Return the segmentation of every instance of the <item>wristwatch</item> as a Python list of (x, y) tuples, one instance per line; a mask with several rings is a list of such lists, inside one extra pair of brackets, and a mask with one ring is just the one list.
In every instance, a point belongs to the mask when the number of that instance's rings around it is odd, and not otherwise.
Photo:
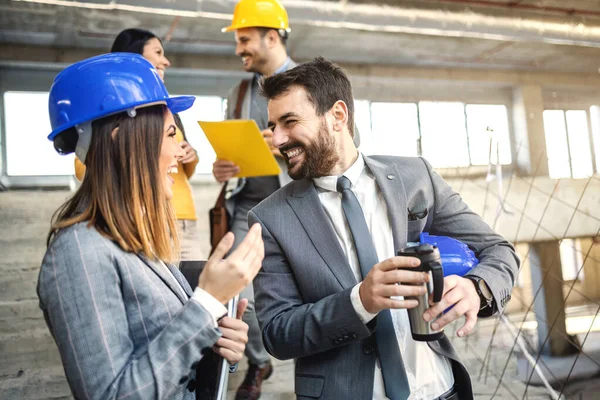
[(492, 292), (487, 284), (481, 277), (475, 276), (466, 276), (466, 278), (472, 281), (475, 287), (477, 293), (480, 299), (480, 305), (479, 316), (490, 316), (494, 314), (496, 309), (495, 304), (494, 298)]

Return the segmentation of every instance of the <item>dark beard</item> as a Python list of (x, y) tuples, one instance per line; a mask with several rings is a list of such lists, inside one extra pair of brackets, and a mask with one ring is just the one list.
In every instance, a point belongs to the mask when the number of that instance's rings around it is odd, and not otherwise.
[(312, 179), (330, 175), (331, 171), (339, 161), (339, 155), (336, 150), (335, 141), (334, 137), (328, 134), (325, 124), (321, 124), (316, 142), (306, 145), (301, 146), (304, 151), (304, 160), (298, 169), (294, 172), (290, 172), (289, 158), (285, 155), (285, 160), (288, 167), (288, 173), (291, 178), (295, 180), (306, 179)]
[(251, 56), (252, 62), (249, 68), (244, 67), (244, 70), (248, 72), (253, 72), (258, 73), (262, 75), (264, 74), (264, 67), (267, 63), (267, 58), (265, 55), (266, 51), (266, 47), (263, 42), (261, 46), (261, 51), (254, 54), (251, 54), (247, 52), (240, 53), (240, 59), (246, 56)]

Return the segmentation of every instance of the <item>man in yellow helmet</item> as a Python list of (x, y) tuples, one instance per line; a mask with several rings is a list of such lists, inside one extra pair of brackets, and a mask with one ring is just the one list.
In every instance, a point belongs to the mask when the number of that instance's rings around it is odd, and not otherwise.
[[(245, 71), (255, 73), (252, 78), (241, 82), (232, 89), (228, 96), (227, 119), (254, 119), (269, 145), (272, 133), (267, 127), (267, 102), (259, 93), (259, 78), (271, 76), (297, 66), (287, 55), (286, 42), (290, 31), (287, 12), (278, 0), (240, 0), (235, 8), (231, 25), (223, 29), (223, 32), (235, 32), (236, 55), (240, 57)], [(241, 179), (236, 183), (230, 182), (229, 186), (235, 187), (226, 205), (231, 218), (231, 230), (235, 235), (234, 249), (242, 241), (248, 231), (247, 218), (248, 211), (282, 186), (292, 181), (285, 171), (278, 176), (269, 176)], [(245, 353), (248, 358), (249, 366), (246, 377), (237, 392), (236, 399), (256, 399), (260, 396), (262, 382), (270, 376), (273, 370), (269, 356), (263, 345), (261, 332), (255, 315), (252, 283), (241, 294), (241, 298), (249, 298), (249, 305), (242, 319), (249, 325), (248, 340)], [(239, 171), (238, 166), (227, 160), (217, 160), (213, 165), (213, 174), (218, 182), (230, 181)], [(277, 149), (271, 147), (282, 170), (287, 171), (285, 163)]]

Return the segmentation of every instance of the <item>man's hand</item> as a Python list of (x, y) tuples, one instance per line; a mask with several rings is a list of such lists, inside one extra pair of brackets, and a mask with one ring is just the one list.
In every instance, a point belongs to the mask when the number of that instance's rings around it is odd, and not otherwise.
[(240, 168), (234, 163), (230, 161), (217, 159), (213, 165), (213, 174), (216, 180), (221, 183), (227, 181), (233, 177), (240, 172)]
[(213, 351), (225, 358), (231, 365), (235, 364), (241, 360), (244, 354), (245, 347), (248, 341), (248, 325), (241, 320), (248, 304), (248, 299), (240, 299), (237, 309), (237, 314), (236, 319), (226, 316), (219, 320), (219, 328), (222, 333), (222, 337), (218, 339), (213, 347)]
[(273, 155), (277, 156), (278, 157), (282, 157), (282, 155), (279, 149), (278, 148), (273, 146), (272, 141), (273, 133), (271, 129), (266, 129), (260, 132), (262, 133), (264, 139), (269, 147)]
[(185, 140), (179, 143), (184, 151), (186, 152), (185, 156), (180, 161), (184, 164), (189, 163), (197, 160), (198, 159), (196, 150)]
[(220, 303), (224, 304), (244, 289), (253, 279), (261, 268), (264, 255), (264, 245), (261, 234), (261, 225), (257, 223), (250, 228), (245, 238), (233, 252), (227, 258), (222, 259), (231, 248), (234, 242), (234, 236), (232, 232), (227, 233), (219, 243), (206, 264), (199, 278), (198, 286), (217, 299)]
[(480, 306), (480, 299), (475, 288), (474, 284), (471, 280), (455, 275), (451, 275), (444, 278), (444, 289), (441, 301), (431, 307), (424, 313), (423, 317), (426, 321), (430, 321), (439, 315), (449, 307), (453, 307), (431, 325), (434, 330), (439, 330), (453, 321), (464, 315), (466, 319), (464, 325), (458, 329), (457, 334), (460, 337), (470, 334), (475, 326)]
[[(403, 308), (408, 309), (418, 306), (418, 300), (406, 300), (392, 299), (391, 296), (419, 296), (426, 293), (426, 288), (422, 283), (429, 281), (429, 275), (423, 272), (404, 270), (400, 270), (397, 268), (414, 267), (420, 265), (420, 260), (417, 258), (396, 256), (381, 262), (375, 265), (364, 279), (359, 289), (359, 295), (364, 308), (369, 312), (374, 314), (384, 309), (399, 309)], [(414, 286), (409, 284), (422, 284), (418, 286)]]

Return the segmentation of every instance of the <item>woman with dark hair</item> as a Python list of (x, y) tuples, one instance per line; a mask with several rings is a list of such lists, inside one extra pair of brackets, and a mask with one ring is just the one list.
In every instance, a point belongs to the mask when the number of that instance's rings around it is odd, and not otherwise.
[[(192, 190), (189, 179), (194, 173), (199, 160), (196, 151), (188, 142), (181, 121), (178, 116), (174, 115), (176, 126), (176, 138), (185, 152), (179, 163), (176, 171), (172, 176), (174, 180), (173, 190), (174, 194), (172, 202), (175, 210), (181, 243), (181, 260), (199, 260), (206, 257), (200, 250), (201, 237), (197, 227), (197, 217)], [(162, 80), (164, 80), (165, 70), (171, 65), (165, 54), (161, 40), (150, 31), (136, 28), (122, 30), (117, 36), (111, 48), (111, 53), (118, 53), (123, 52), (140, 54), (154, 66)], [(75, 162), (75, 170), (77, 178), (82, 181), (85, 174), (85, 164), (76, 157)]]
[(171, 65), (169, 60), (166, 58), (161, 40), (151, 32), (146, 30), (135, 28), (130, 28), (122, 31), (115, 39), (111, 48), (111, 53), (122, 52), (136, 53), (141, 55), (153, 64), (164, 81), (165, 70)]
[(61, 72), (55, 79), (49, 95), (49, 113), (53, 131), (49, 137), (60, 154), (73, 152), (86, 161), (86, 176), (76, 193), (55, 213), (48, 239), (48, 248), (41, 267), (38, 282), (38, 294), (46, 322), (58, 346), (66, 376), (74, 397), (78, 399), (194, 399), (197, 363), (210, 348), (233, 364), (241, 360), (247, 339), (247, 325), (239, 319), (248, 302), (241, 300), (237, 319), (226, 317), (225, 304), (250, 283), (260, 268), (264, 253), (260, 225), (253, 226), (242, 245), (225, 258), (234, 241), (232, 233), (225, 236), (205, 266), (193, 291), (177, 267), (179, 248), (178, 231), (172, 203), (174, 180), (172, 176), (185, 152), (177, 141), (173, 114), (191, 107), (195, 98), (189, 95), (171, 99), (155, 68), (140, 55), (120, 53), (99, 56), (79, 62)]

